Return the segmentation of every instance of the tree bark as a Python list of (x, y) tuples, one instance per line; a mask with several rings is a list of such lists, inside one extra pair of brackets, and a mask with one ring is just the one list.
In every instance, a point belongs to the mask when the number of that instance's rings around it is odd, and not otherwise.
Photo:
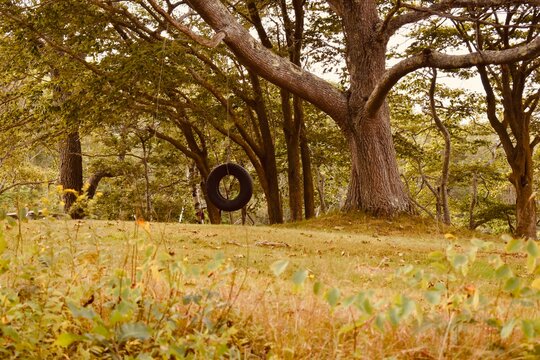
[(60, 140), (59, 146), (60, 160), (59, 183), (64, 189), (63, 199), (64, 203), (64, 212), (69, 213), (73, 219), (82, 218), (83, 214), (76, 212), (70, 213), (71, 208), (77, 199), (78, 194), (82, 191), (83, 181), (83, 174), (80, 137), (78, 131), (71, 131), (64, 138)]
[(325, 199), (325, 176), (321, 173), (320, 169), (317, 165), (316, 167), (317, 177), (317, 190), (319, 195), (320, 209), (320, 213), (325, 214), (327, 211), (327, 207)]
[[(267, 202), (267, 208), (269, 223), (274, 224), (283, 223), (284, 219), (278, 176), (279, 175), (277, 165), (275, 151), (274, 136), (272, 133), (265, 100), (259, 77), (253, 72), (249, 70), (249, 77), (254, 96), (252, 104), (250, 106), (256, 114), (256, 127), (260, 134), (260, 150), (256, 154), (258, 161), (252, 161), (256, 171)], [(262, 166), (256, 166), (258, 162)]]
[(476, 229), (477, 226), (474, 217), (474, 211), (478, 202), (478, 182), (477, 178), (478, 176), (476, 172), (477, 171), (474, 171), (472, 177), (472, 182), (471, 201), (469, 207), (469, 229), (472, 230)]
[(103, 178), (108, 178), (116, 176), (111, 172), (106, 170), (100, 170), (95, 173), (89, 178), (87, 182), (88, 186), (86, 190), (86, 192), (88, 199), (93, 199), (96, 193), (98, 185)]
[(533, 167), (532, 152), (527, 144), (516, 150), (516, 156), (509, 162), (512, 168), (512, 172), (510, 176), (510, 180), (516, 191), (516, 222), (515, 235), (533, 239), (537, 239), (536, 228), (536, 198), (533, 187)]
[(348, 124), (341, 129), (348, 140), (351, 152), (352, 170), (345, 207), (347, 210), (358, 209), (364, 210), (375, 215), (392, 216), (402, 212), (410, 212), (412, 208), (400, 176), (391, 132), (388, 106), (385, 100), (374, 114), (366, 114), (366, 101), (385, 72), (386, 50), (386, 39), (380, 38), (374, 30), (379, 22), (376, 3), (371, 1), (361, 2), (344, 1), (343, 25), (345, 32), (347, 48), (347, 64), (350, 74), (351, 82), (350, 95), (348, 101)]
[[(300, 137), (301, 158), (302, 162), (303, 185), (304, 203), (305, 218), (308, 219), (315, 217), (315, 191), (312, 167), (311, 154), (306, 133), (307, 131), (305, 124), (305, 121), (302, 121), (302, 125)], [(299, 98), (298, 101), (302, 101)]]
[(496, 103), (496, 96), (489, 77), (487, 67), (478, 67), (480, 75), (486, 95), (487, 111), (488, 118), (502, 143), (506, 158), (512, 170), (509, 179), (516, 191), (516, 216), (517, 222), (514, 235), (533, 239), (537, 239), (536, 226), (536, 200), (534, 195), (533, 162), (532, 156), (535, 143), (530, 141), (530, 115), (525, 112), (523, 95), (526, 82), (524, 78), (526, 71), (517, 71), (519, 64), (501, 65), (500, 77), (494, 81), (500, 91), (504, 110), (502, 115), (503, 121), (499, 121)]
[(156, 136), (156, 137), (168, 142), (185, 155), (194, 161), (194, 163), (202, 179), (201, 184), (202, 193), (206, 203), (209, 220), (211, 224), (221, 224), (221, 213), (219, 209), (212, 204), (208, 197), (205, 184), (205, 180), (208, 176), (211, 170), (205, 144), (198, 146), (192, 126), (180, 119), (176, 119), (175, 124), (182, 133), (187, 142), (187, 146), (176, 139), (166, 134), (151, 128), (147, 130)]
[[(451, 143), (450, 134), (447, 128), (438, 116), (435, 103), (435, 91), (437, 75), (437, 71), (434, 67), (430, 87), (429, 94), (431, 113), (433, 119), (444, 140), (445, 146), (443, 154), (443, 162), (439, 192), (437, 195), (437, 201), (441, 208), (440, 212), (442, 216), (442, 222), (446, 225), (451, 225), (451, 219), (448, 198), (448, 185), (450, 161), (451, 149)], [(439, 214), (439, 208), (438, 210), (438, 216)]]
[(283, 120), (283, 128), (287, 151), (287, 166), (290, 219), (292, 221), (298, 221), (302, 220), (302, 194), (300, 152), (300, 123), (298, 118), (293, 115), (290, 102), (290, 93), (281, 88), (281, 100)]

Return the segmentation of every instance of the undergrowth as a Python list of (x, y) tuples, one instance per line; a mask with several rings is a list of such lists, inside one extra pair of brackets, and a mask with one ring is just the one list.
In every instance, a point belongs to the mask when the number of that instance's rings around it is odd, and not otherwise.
[[(214, 359), (351, 359), (391, 359), (540, 358), (540, 317), (538, 312), (540, 297), (540, 251), (536, 242), (507, 238), (505, 246), (473, 238), (468, 246), (458, 245), (449, 234), (445, 251), (431, 251), (427, 262), (395, 264), (386, 276), (400, 288), (371, 289), (363, 284), (354, 284), (355, 290), (340, 288), (330, 280), (299, 266), (296, 260), (284, 258), (268, 265), (266, 274), (255, 271), (216, 250), (212, 259), (202, 262), (190, 260), (187, 252), (177, 251), (166, 237), (150, 230), (150, 225), (142, 220), (135, 224), (132, 231), (120, 234), (111, 247), (97, 228), (83, 234), (71, 221), (39, 220), (39, 231), (29, 234), (24, 232), (24, 223), (2, 220), (0, 234), (0, 358), (35, 359), (63, 358), (70, 359), (169, 359), (173, 358)], [(471, 270), (479, 261), (490, 269), (483, 280), (471, 275)], [(18, 231), (6, 232), (8, 226)]]

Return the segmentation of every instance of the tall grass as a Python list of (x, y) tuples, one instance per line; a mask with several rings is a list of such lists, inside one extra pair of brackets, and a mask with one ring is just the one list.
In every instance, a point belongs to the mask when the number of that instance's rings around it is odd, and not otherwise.
[(142, 359), (160, 358), (315, 359), (437, 359), (536, 358), (540, 356), (539, 267), (540, 252), (535, 242), (507, 238), (503, 241), (459, 240), (449, 235), (430, 242), (415, 237), (379, 240), (370, 234), (347, 232), (346, 228), (329, 231), (284, 228), (212, 226), (86, 221), (59, 221), (46, 219), (28, 223), (0, 222), (0, 352), (1, 358)]

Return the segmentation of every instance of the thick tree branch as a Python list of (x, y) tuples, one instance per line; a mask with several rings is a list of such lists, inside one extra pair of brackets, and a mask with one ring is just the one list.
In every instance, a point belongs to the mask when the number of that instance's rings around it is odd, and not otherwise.
[(490, 64), (504, 64), (513, 62), (533, 59), (540, 54), (540, 35), (530, 43), (506, 50), (496, 51), (484, 51), (472, 53), (464, 55), (449, 55), (427, 49), (400, 62), (386, 71), (366, 102), (365, 111), (368, 116), (374, 115), (382, 105), (388, 93), (395, 84), (404, 76), (420, 68), (427, 67), (431, 67), (441, 69), (450, 69), (465, 68)]
[(499, 120), (497, 116), (496, 99), (493, 89), (489, 81), (487, 71), (485, 66), (479, 66), (478, 69), (481, 79), (486, 95), (487, 113), (488, 119), (490, 123), (493, 128), (497, 133), (501, 141), (501, 143), (508, 157), (512, 156), (514, 152), (514, 147), (505, 126)]
[(257, 31), (257, 33), (260, 39), (262, 44), (267, 48), (272, 48), (272, 44), (268, 35), (262, 23), (256, 4), (255, 0), (250, 0), (247, 2), (247, 6), (252, 23)]
[(209, 39), (203, 36), (199, 35), (195, 33), (188, 27), (182, 24), (178, 21), (172, 17), (173, 16), (159, 6), (154, 0), (146, 0), (154, 9), (157, 12), (161, 15), (171, 24), (178, 30), (187, 36), (194, 41), (204, 46), (212, 48), (216, 47), (225, 37), (225, 32), (217, 31), (213, 38)]
[(508, 5), (540, 5), (540, 0), (444, 0), (439, 3), (428, 7), (415, 6), (415, 5), (403, 3), (402, 6), (411, 10), (399, 16), (396, 16), (387, 21), (387, 25), (384, 29), (384, 33), (388, 37), (392, 36), (395, 32), (405, 25), (417, 22), (435, 15), (449, 18), (453, 18), (451, 14), (444, 12), (452, 9), (461, 8), (478, 8)]
[(330, 7), (338, 16), (342, 16), (343, 12), (343, 9), (342, 0), (327, 0), (328, 3)]
[(227, 33), (224, 41), (244, 65), (248, 66), (261, 76), (273, 83), (299, 96), (312, 103), (335, 119), (338, 124), (344, 124), (347, 117), (347, 100), (343, 93), (326, 81), (304, 70), (287, 60), (280, 57), (264, 47), (261, 43), (254, 39), (244, 27), (240, 25), (220, 1), (216, 0), (188, 0), (189, 5), (217, 32)]
[(194, 152), (189, 149), (176, 139), (151, 127), (148, 127), (147, 130), (152, 135), (169, 143), (188, 157), (195, 160), (201, 160), (199, 154)]
[(9, 186), (4, 186), (0, 187), (0, 194), (2, 194), (14, 188), (21, 186), (35, 185), (50, 184), (48, 185), (53, 184), (57, 182), (56, 178), (55, 180), (40, 181), (30, 182), (19, 182), (8, 185)]
[(536, 136), (530, 144), (530, 147), (531, 151), (534, 151), (534, 149), (540, 142), (540, 136)]

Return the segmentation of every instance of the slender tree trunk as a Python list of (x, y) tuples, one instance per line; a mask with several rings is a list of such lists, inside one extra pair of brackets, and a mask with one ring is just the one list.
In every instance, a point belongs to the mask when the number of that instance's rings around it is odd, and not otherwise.
[[(259, 177), (267, 203), (267, 209), (269, 221), (270, 224), (276, 224), (283, 223), (283, 211), (281, 203), (277, 168), (275, 162), (275, 157), (272, 159), (267, 159), (265, 163), (269, 165), (265, 167), (264, 174), (260, 174)], [(264, 178), (264, 182), (260, 180)]]
[[(531, 136), (530, 127), (531, 113), (526, 113), (523, 99), (526, 81), (524, 67), (514, 64), (500, 65), (500, 77), (493, 80), (501, 94), (501, 101), (504, 109), (503, 114), (503, 122), (498, 119), (497, 99), (495, 95), (494, 88), (491, 84), (487, 66), (478, 66), (479, 72), (486, 95), (487, 113), (490, 123), (498, 135), (506, 155), (506, 159), (512, 170), (509, 179), (516, 191), (516, 217), (517, 221), (515, 235), (533, 239), (537, 239), (536, 228), (536, 206), (533, 182), (533, 161), (532, 157), (534, 146), (530, 141)], [(529, 97), (528, 101), (535, 101)]]
[[(284, 123), (283, 127), (287, 146), (288, 168), (290, 221), (297, 221), (302, 220), (302, 203), (304, 199), (302, 186), (301, 163), (301, 132), (304, 120), (302, 102), (296, 95), (293, 95), (293, 107), (292, 112), (290, 101), (291, 95), (289, 91), (281, 88), (281, 95)], [(284, 25), (286, 45), (290, 61), (301, 68), (301, 55), (304, 25), (304, 0), (293, 0), (292, 3), (294, 10), (295, 18), (293, 22), (288, 13), (287, 4), (285, 0), (280, 1)]]
[(287, 150), (287, 169), (289, 193), (290, 221), (296, 221), (302, 220), (302, 197), (300, 150), (300, 123), (293, 115), (290, 102), (290, 93), (282, 88), (281, 96), (283, 119), (283, 128)]
[(308, 142), (306, 135), (306, 130), (305, 123), (303, 123), (302, 128), (300, 142), (301, 151), (302, 167), (303, 180), (304, 198), (304, 202), (305, 218), (307, 219), (315, 217), (315, 192), (313, 174), (312, 168), (311, 155)]
[[(438, 130), (443, 137), (445, 145), (443, 156), (443, 162), (440, 186), (437, 202), (440, 204), (441, 209), (442, 220), (445, 225), (451, 225), (451, 219), (448, 198), (448, 184), (450, 163), (451, 147), (451, 143), (450, 134), (447, 128), (438, 116), (435, 103), (435, 91), (437, 75), (437, 70), (433, 67), (433, 74), (429, 92), (431, 113)], [(439, 208), (438, 210), (438, 216), (439, 214)]]
[(72, 218), (80, 218), (84, 215), (76, 211), (70, 214), (70, 209), (75, 202), (82, 189), (83, 183), (83, 174), (81, 150), (81, 145), (78, 131), (74, 131), (69, 133), (61, 140), (59, 145), (60, 159), (60, 167), (59, 182), (62, 186), (64, 190), (63, 200), (64, 202), (64, 211), (72, 216)]
[(190, 166), (189, 165), (187, 174), (188, 176), (188, 181), (190, 185), (193, 203), (194, 210), (196, 218), (197, 223), (202, 224), (204, 223), (204, 210), (203, 210), (199, 193), (196, 167), (194, 164)]
[(317, 178), (317, 190), (319, 195), (320, 209), (320, 213), (325, 214), (327, 210), (327, 207), (325, 199), (325, 179), (324, 175), (320, 172), (320, 170), (318, 166), (316, 166)]
[(147, 144), (148, 138), (140, 136), (140, 139), (143, 152), (143, 155), (141, 159), (144, 168), (145, 190), (145, 194), (144, 198), (145, 202), (145, 213), (144, 215), (146, 220), (152, 220), (152, 208), (150, 188), (150, 171), (148, 161), (148, 159), (151, 149)]
[(472, 179), (472, 183), (471, 200), (469, 208), (469, 230), (473, 230), (477, 227), (476, 223), (474, 219), (474, 211), (477, 204), (478, 195), (478, 186), (477, 173), (475, 172), (474, 171)]
[(275, 151), (274, 137), (271, 130), (262, 88), (261, 87), (259, 77), (253, 72), (249, 70), (250, 79), (254, 92), (254, 109), (257, 116), (258, 126), (262, 141), (262, 152), (258, 157), (262, 166), (259, 167), (255, 166), (260, 183), (266, 198), (268, 216), (270, 224), (283, 223), (283, 211), (278, 178), (278, 172)]
[(182, 143), (176, 139), (168, 135), (151, 128), (147, 130), (157, 137), (168, 142), (185, 155), (194, 161), (196, 167), (202, 179), (200, 184), (207, 208), (208, 217), (211, 224), (221, 224), (221, 212), (209, 199), (207, 194), (205, 181), (210, 172), (210, 168), (206, 146), (204, 139), (200, 137), (201, 144), (199, 145), (196, 140), (193, 127), (184, 122), (180, 119), (174, 119), (176, 125), (182, 133), (187, 143), (187, 147)]

